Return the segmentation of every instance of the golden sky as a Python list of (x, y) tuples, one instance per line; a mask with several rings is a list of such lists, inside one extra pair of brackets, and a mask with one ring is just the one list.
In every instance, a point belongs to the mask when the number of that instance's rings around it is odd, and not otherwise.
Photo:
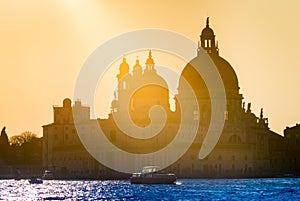
[[(300, 97), (299, 88), (300, 62), (299, 58), (300, 48), (300, 1), (296, 0), (282, 1), (212, 1), (205, 0), (185, 1), (163, 1), (159, 0), (129, 1), (64, 0), (1, 0), (0, 5), (0, 91), (1, 95), (0, 114), (0, 126), (6, 126), (8, 135), (15, 135), (27, 130), (42, 134), (41, 126), (53, 122), (52, 105), (61, 105), (64, 97), (72, 97), (77, 76), (83, 63), (92, 51), (104, 42), (119, 34), (138, 29), (149, 28), (161, 28), (181, 33), (195, 42), (199, 39), (199, 35), (205, 24), (206, 17), (210, 16), (210, 24), (214, 31), (219, 42), (220, 55), (232, 65), (238, 75), (240, 88), (246, 102), (251, 102), (253, 111), (258, 115), (261, 107), (263, 107), (265, 116), (269, 117), (270, 129), (282, 134), (285, 127), (300, 123)], [(103, 102), (103, 111), (107, 111), (110, 106)], [(128, 64), (133, 65), (135, 60), (131, 60)], [(108, 104), (110, 96), (106, 95)], [(106, 116), (100, 112), (99, 116)]]

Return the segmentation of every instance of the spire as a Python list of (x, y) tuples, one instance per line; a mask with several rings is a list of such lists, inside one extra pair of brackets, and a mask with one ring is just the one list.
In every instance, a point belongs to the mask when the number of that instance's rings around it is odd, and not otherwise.
[(147, 58), (145, 65), (146, 63), (146, 69), (149, 70), (154, 70), (154, 63), (155, 65), (153, 58), (152, 57), (152, 53), (150, 49), (149, 51), (148, 60)]
[(209, 17), (207, 17), (206, 22), (206, 27), (209, 27)]

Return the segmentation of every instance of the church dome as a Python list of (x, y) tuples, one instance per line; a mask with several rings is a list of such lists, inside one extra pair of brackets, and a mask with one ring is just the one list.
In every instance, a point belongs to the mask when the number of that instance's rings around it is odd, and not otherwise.
[(153, 85), (158, 85), (166, 89), (168, 89), (168, 87), (167, 83), (164, 78), (157, 74), (155, 67), (154, 69), (154, 64), (155, 64), (153, 59), (152, 57), (152, 53), (150, 49), (149, 54), (146, 63), (146, 68), (143, 75), (143, 79), (145, 82), (146, 83), (153, 83)]
[(137, 58), (136, 63), (133, 67), (134, 72), (136, 70), (141, 70), (142, 68), (140, 64), (138, 59)]
[[(234, 91), (238, 92), (239, 88), (238, 83), (238, 79), (236, 74), (234, 70), (228, 62), (217, 54), (211, 54), (209, 55), (217, 68), (219, 73), (221, 77), (225, 88), (226, 94), (227, 94)], [(193, 69), (193, 65), (195, 67), (202, 64), (200, 57), (196, 57), (193, 59), (187, 64), (182, 72), (181, 76), (189, 82), (194, 89), (195, 90), (199, 90), (203, 89), (207, 87), (203, 81), (200, 74), (199, 76), (195, 69)]]
[[(227, 97), (233, 95), (238, 94), (239, 88), (237, 75), (232, 67), (226, 60), (219, 56), (218, 46), (215, 42), (215, 36), (213, 30), (209, 26), (209, 18), (207, 18), (206, 23), (206, 27), (202, 31), (200, 38), (201, 44), (199, 44), (198, 51), (205, 51), (212, 60), (217, 68), (218, 71), (222, 79), (226, 93)], [(188, 82), (197, 93), (202, 96), (203, 91), (207, 91), (207, 87), (205, 84), (203, 79), (193, 67), (196, 67), (200, 65), (205, 65), (201, 59), (202, 58), (198, 56), (193, 59), (187, 64), (182, 72), (181, 76), (188, 81)], [(180, 86), (181, 82), (179, 84), (179, 90), (183, 90), (184, 86)]]
[(225, 88), (226, 91), (231, 90), (238, 90), (239, 88), (238, 79), (236, 74), (234, 70), (230, 64), (223, 58), (218, 55), (214, 54), (216, 55), (210, 55), (211, 58), (215, 64), (218, 69), (219, 72), (223, 81)]
[[(154, 61), (152, 57), (151, 51), (149, 51), (149, 55), (146, 63), (146, 67), (143, 74), (139, 75), (142, 77), (137, 81), (132, 83), (131, 88), (134, 92), (130, 99), (130, 114), (134, 122), (139, 126), (144, 127), (148, 125), (151, 121), (149, 117), (149, 112), (153, 106), (159, 105), (163, 107), (166, 111), (170, 111), (169, 98), (169, 89), (166, 81), (159, 75), (158, 75), (154, 66)], [(137, 76), (134, 75), (133, 78)], [(159, 119), (158, 118), (153, 119)]]
[(145, 83), (149, 83), (149, 84), (153, 83), (153, 85), (158, 85), (164, 88), (168, 89), (168, 87), (167, 83), (164, 78), (163, 78), (155, 72), (156, 73), (151, 73), (145, 72), (143, 75), (143, 79)]
[[(142, 76), (142, 80), (140, 85), (136, 89), (130, 100), (130, 105), (131, 107), (130, 114), (134, 122), (139, 126), (144, 127), (148, 125), (151, 121), (149, 117), (149, 113), (152, 107), (158, 105), (164, 108), (165, 112), (170, 110), (169, 99), (169, 91), (167, 83), (164, 79), (154, 71), (146, 71)], [(160, 119), (157, 115), (154, 119)]]

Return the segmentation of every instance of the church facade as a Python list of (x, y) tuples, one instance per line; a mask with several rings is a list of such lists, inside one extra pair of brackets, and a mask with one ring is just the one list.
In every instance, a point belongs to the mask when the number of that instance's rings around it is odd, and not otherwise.
[[(263, 109), (258, 117), (251, 110), (251, 102), (245, 107), (242, 94), (240, 94), (238, 79), (234, 70), (226, 60), (219, 56), (219, 51), (214, 32), (210, 27), (208, 18), (205, 26), (201, 33), (197, 51), (204, 50), (215, 64), (223, 82), (226, 94), (227, 108), (224, 115), (225, 123), (220, 139), (214, 149), (206, 158), (199, 160), (198, 155), (209, 126), (211, 117), (211, 103), (208, 90), (202, 77), (195, 70), (192, 66), (201, 65), (201, 59), (197, 56), (187, 64), (182, 72), (178, 87), (178, 93), (175, 98), (176, 110), (171, 112), (169, 101), (169, 88), (166, 81), (157, 73), (153, 56), (150, 50), (143, 69), (138, 58), (131, 71), (125, 57), (120, 65), (119, 72), (117, 76), (118, 86), (111, 104), (111, 112), (108, 119), (90, 119), (90, 110), (88, 106), (84, 106), (77, 100), (72, 107), (71, 100), (65, 99), (62, 106), (54, 106), (54, 122), (43, 127), (44, 142), (43, 155), (43, 165), (45, 169), (50, 169), (60, 177), (87, 178), (122, 178), (128, 176), (115, 172), (99, 163), (86, 151), (79, 138), (75, 127), (72, 113), (75, 111), (81, 114), (80, 126), (89, 134), (97, 134), (97, 126), (100, 125), (106, 136), (114, 145), (125, 151), (136, 154), (149, 153), (159, 150), (171, 142), (179, 128), (181, 112), (176, 99), (184, 100), (184, 104), (191, 104), (190, 98), (185, 95), (186, 85), (183, 79), (191, 86), (196, 95), (198, 111), (193, 111), (193, 115), (199, 119), (198, 130), (194, 141), (186, 153), (178, 160), (165, 170), (173, 172), (179, 177), (192, 178), (230, 177), (259, 177), (272, 176), (284, 173), (287, 168), (283, 166), (286, 154), (286, 148), (283, 137), (270, 130), (268, 126), (268, 119), (263, 116)], [(127, 135), (119, 126), (125, 126), (127, 132), (134, 132), (137, 127), (147, 128), (151, 123), (150, 131), (159, 133), (147, 140), (139, 139)], [(159, 110), (149, 113), (153, 106), (160, 106), (164, 111)], [(160, 128), (162, 122), (156, 122), (161, 116), (165, 117), (164, 127)], [(129, 117), (135, 126), (128, 124)], [(188, 126), (185, 132), (189, 132)], [(141, 134), (147, 137), (147, 133)], [(290, 159), (296, 160), (295, 165), (299, 159)]]

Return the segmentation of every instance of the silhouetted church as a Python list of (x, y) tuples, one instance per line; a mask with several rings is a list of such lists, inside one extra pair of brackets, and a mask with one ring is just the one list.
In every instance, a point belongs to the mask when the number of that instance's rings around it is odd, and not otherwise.
[[(54, 123), (43, 126), (43, 132), (45, 140), (43, 156), (44, 160), (44, 167), (53, 171), (60, 177), (86, 178), (91, 177), (95, 178), (120, 177), (116, 173), (100, 164), (88, 154), (80, 142), (74, 125), (72, 113), (74, 110), (82, 112), (80, 126), (84, 128), (88, 134), (97, 134), (97, 124), (99, 124), (111, 142), (121, 149), (131, 153), (149, 153), (161, 149), (173, 139), (180, 122), (180, 109), (177, 104), (176, 112), (170, 111), (168, 85), (164, 79), (156, 73), (155, 63), (150, 50), (144, 70), (137, 59), (131, 72), (125, 57), (120, 65), (118, 78), (118, 87), (111, 105), (111, 112), (108, 119), (90, 119), (90, 111), (88, 106), (82, 106), (78, 100), (73, 107), (70, 99), (65, 99), (62, 107), (54, 105)], [(175, 99), (180, 98), (185, 100), (185, 104), (189, 104), (189, 97), (185, 97), (184, 91), (186, 86), (183, 82), (183, 77), (192, 86), (197, 98), (199, 111), (194, 111), (195, 118), (200, 118), (198, 132), (195, 140), (185, 155), (167, 169), (181, 177), (255, 177), (272, 176), (285, 173), (287, 167), (284, 167), (286, 152), (286, 148), (283, 137), (271, 131), (268, 126), (268, 119), (263, 116), (263, 109), (258, 117), (251, 112), (251, 102), (245, 107), (245, 103), (241, 102), (243, 98), (239, 91), (239, 85), (237, 76), (234, 70), (226, 60), (219, 56), (219, 50), (215, 38), (214, 31), (210, 28), (208, 18), (205, 26), (201, 33), (198, 51), (203, 48), (213, 61), (217, 68), (224, 84), (227, 101), (227, 109), (224, 115), (225, 123), (222, 134), (214, 150), (203, 160), (198, 160), (198, 154), (210, 122), (211, 112), (211, 104), (207, 87), (201, 76), (195, 70), (192, 66), (201, 65), (201, 59), (197, 56), (186, 65), (182, 72), (178, 88), (178, 94)], [(128, 136), (119, 129), (113, 117), (117, 113), (125, 114), (127, 110), (136, 126), (145, 127), (151, 122), (148, 116), (149, 109), (154, 105), (159, 105), (164, 108), (167, 119), (166, 124), (159, 134), (146, 141)], [(145, 84), (144, 88), (137, 87)], [(119, 121), (125, 121), (124, 117)]]
[[(225, 113), (225, 123), (223, 131), (217, 145), (205, 160), (195, 160), (193, 165), (185, 167), (184, 175), (192, 174), (203, 175), (211, 177), (225, 177), (230, 176), (235, 177), (264, 176), (270, 173), (268, 138), (270, 131), (268, 127), (268, 120), (263, 117), (263, 110), (260, 117), (256, 117), (251, 111), (251, 102), (246, 109), (242, 101), (243, 97), (239, 92), (239, 86), (237, 76), (230, 64), (226, 60), (219, 56), (219, 51), (213, 30), (209, 26), (209, 19), (207, 19), (206, 26), (201, 33), (198, 51), (203, 48), (210, 57), (217, 68), (222, 79), (225, 90), (227, 101), (227, 110)], [(211, 114), (211, 104), (207, 87), (204, 82), (202, 77), (196, 72), (193, 66), (201, 65), (204, 62), (197, 56), (187, 64), (182, 73), (181, 77), (189, 82), (196, 94), (200, 110), (200, 123), (198, 131), (198, 135), (192, 150), (191, 151), (195, 156), (191, 158), (196, 158), (198, 152), (209, 125)], [(179, 97), (185, 89), (180, 80), (179, 85)], [(188, 100), (188, 97), (181, 97)]]

